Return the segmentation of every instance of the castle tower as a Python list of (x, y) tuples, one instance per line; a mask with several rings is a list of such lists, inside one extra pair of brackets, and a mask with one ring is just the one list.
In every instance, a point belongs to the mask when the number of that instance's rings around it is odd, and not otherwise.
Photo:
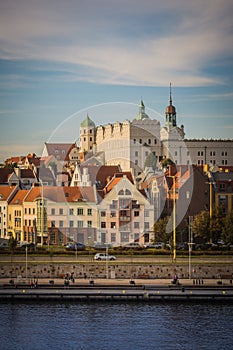
[(171, 82), (170, 84), (170, 102), (169, 106), (166, 107), (165, 116), (166, 114), (166, 126), (168, 129), (168, 130), (172, 128), (177, 126), (176, 121), (176, 109), (172, 104), (171, 86)]
[(142, 100), (140, 102), (139, 108), (139, 112), (136, 118), (136, 120), (140, 120), (147, 119), (150, 117), (145, 113), (145, 106)]
[(80, 151), (84, 152), (88, 152), (92, 151), (93, 145), (95, 142), (95, 133), (96, 129), (95, 124), (90, 118), (88, 114), (87, 114), (86, 118), (81, 122), (80, 127)]

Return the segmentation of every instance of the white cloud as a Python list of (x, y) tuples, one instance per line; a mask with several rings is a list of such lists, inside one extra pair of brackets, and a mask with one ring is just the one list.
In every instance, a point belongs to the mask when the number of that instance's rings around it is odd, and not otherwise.
[[(223, 54), (232, 55), (233, 39), (231, 31), (231, 2), (227, 0), (220, 1), (214, 0), (189, 2), (182, 0), (172, 2), (165, 0), (162, 4), (151, 1), (142, 2), (134, 1), (134, 7), (131, 1), (122, 1), (114, 3), (106, 1), (84, 3), (72, 1), (64, 3), (58, 1), (57, 12), (55, 6), (56, 2), (51, 2), (47, 5), (41, 6), (35, 1), (31, 7), (27, 1), (16, 2), (14, 8), (8, 8), (7, 15), (0, 15), (0, 39), (2, 49), (0, 56), (5, 59), (15, 58), (56, 62), (77, 65), (77, 70), (72, 67), (73, 73), (73, 80), (84, 80), (97, 83), (158, 86), (165, 85), (171, 80), (176, 82), (176, 86), (199, 86), (224, 83), (224, 78), (204, 73), (204, 69), (215, 62), (219, 62)], [(150, 21), (151, 32), (144, 29), (149, 26)], [(132, 36), (133, 25), (136, 34)], [(128, 29), (132, 30), (130, 34), (125, 31)], [(137, 22), (140, 17), (142, 22)]]

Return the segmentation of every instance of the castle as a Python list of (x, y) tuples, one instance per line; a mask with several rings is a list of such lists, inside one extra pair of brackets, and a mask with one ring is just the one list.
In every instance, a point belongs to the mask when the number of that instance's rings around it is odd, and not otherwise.
[(91, 155), (102, 155), (102, 160), (105, 165), (120, 165), (123, 171), (132, 171), (134, 177), (138, 175), (148, 166), (159, 169), (161, 160), (168, 158), (172, 160), (176, 165), (201, 165), (208, 164), (211, 166), (228, 166), (233, 165), (233, 140), (193, 139), (185, 139), (184, 125), (178, 126), (177, 121), (176, 109), (173, 105), (172, 101), (171, 88), (169, 105), (165, 108), (165, 125), (161, 126), (160, 122), (149, 117), (146, 113), (143, 101), (140, 102), (138, 115), (132, 121), (126, 120), (122, 123), (118, 122), (111, 124), (96, 126), (87, 114), (87, 116), (80, 125), (80, 153)]

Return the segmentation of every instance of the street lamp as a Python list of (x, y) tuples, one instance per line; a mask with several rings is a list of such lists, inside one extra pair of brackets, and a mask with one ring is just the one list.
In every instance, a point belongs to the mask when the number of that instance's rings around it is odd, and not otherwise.
[(191, 216), (189, 216), (189, 240), (188, 244), (189, 248), (189, 279), (191, 279), (192, 278), (191, 273), (191, 258), (192, 246), (194, 245), (193, 241), (193, 237), (191, 223), (193, 219), (193, 217)]
[(209, 184), (210, 189), (209, 190), (209, 209), (210, 225), (210, 244), (212, 244), (212, 230), (211, 226), (213, 213), (213, 187), (212, 187), (215, 183), (215, 182), (211, 181), (211, 180), (206, 183)]
[(175, 263), (176, 259), (176, 186), (175, 188), (176, 180), (176, 176), (170, 175), (166, 176), (172, 178), (173, 196), (173, 260)]
[(106, 279), (108, 279), (108, 243), (107, 242), (105, 243), (106, 247)]
[(26, 284), (27, 282), (27, 262), (28, 264), (27, 259), (27, 252), (28, 248), (26, 244), (25, 251), (25, 255), (26, 253), (25, 260), (26, 258), (25, 265), (25, 272)]

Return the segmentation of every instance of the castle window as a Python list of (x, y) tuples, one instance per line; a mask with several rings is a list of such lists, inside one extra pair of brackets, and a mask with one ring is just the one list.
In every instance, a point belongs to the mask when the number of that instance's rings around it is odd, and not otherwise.
[(90, 143), (92, 141), (92, 137), (90, 137)]
[(148, 139), (148, 144), (151, 144), (151, 139)]
[(157, 144), (157, 140), (155, 138), (154, 140), (154, 144)]
[(90, 131), (90, 134), (92, 134), (92, 128)]

